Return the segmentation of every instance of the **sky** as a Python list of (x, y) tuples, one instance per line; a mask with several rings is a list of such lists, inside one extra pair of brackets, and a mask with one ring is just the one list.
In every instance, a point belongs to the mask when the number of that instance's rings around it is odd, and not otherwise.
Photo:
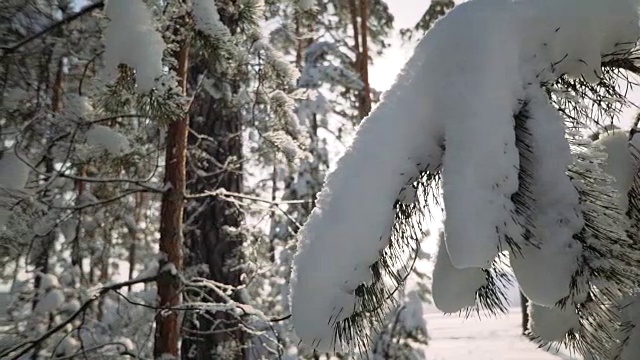
[(407, 44), (403, 46), (402, 42), (397, 34), (399, 29), (414, 26), (429, 6), (431, 0), (395, 0), (386, 2), (395, 18), (395, 29), (396, 36), (391, 40), (392, 47), (386, 50), (382, 57), (375, 58), (370, 73), (370, 81), (372, 86), (377, 90), (382, 91), (386, 90), (392, 85), (395, 78), (398, 73), (412, 54), (413, 46)]

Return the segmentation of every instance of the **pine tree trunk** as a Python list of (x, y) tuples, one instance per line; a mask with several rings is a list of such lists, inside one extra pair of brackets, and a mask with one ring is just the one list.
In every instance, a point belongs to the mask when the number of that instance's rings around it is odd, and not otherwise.
[[(240, 109), (222, 98), (215, 98), (208, 93), (204, 92), (197, 96), (192, 107), (191, 122), (192, 133), (198, 134), (190, 137), (190, 147), (194, 151), (189, 153), (188, 186), (189, 192), (195, 194), (220, 189), (241, 194), (243, 190), (242, 114)], [(187, 249), (186, 263), (189, 269), (197, 269), (196, 275), (229, 286), (236, 287), (242, 284), (244, 235), (239, 231), (243, 221), (243, 213), (237, 204), (218, 197), (208, 197), (195, 200), (187, 206), (185, 237)], [(201, 311), (186, 314), (182, 347), (183, 359), (196, 360), (206, 360), (217, 358), (232, 360), (245, 358), (246, 334), (239, 325), (242, 320), (226, 311)], [(238, 9), (237, 0), (218, 1), (221, 21), (228, 27), (232, 35), (238, 31), (238, 19), (235, 13), (227, 13), (227, 9)], [(216, 70), (204, 61), (191, 68), (192, 79), (196, 79), (208, 69), (215, 74)], [(226, 79), (234, 92), (238, 90), (243, 80), (242, 75), (236, 73), (233, 78), (224, 74), (216, 74)], [(205, 291), (206, 297), (198, 301), (225, 303), (215, 292)], [(238, 291), (229, 295), (235, 302), (244, 302)], [(191, 300), (197, 300), (199, 293), (186, 291)]]
[[(168, 189), (162, 197), (160, 220), (160, 232), (159, 251), (164, 257), (160, 262), (160, 271), (157, 284), (160, 310), (156, 316), (156, 326), (154, 348), (154, 354), (156, 358), (165, 354), (179, 358), (180, 329), (179, 312), (170, 309), (180, 304), (181, 299), (179, 278), (170, 271), (161, 271), (168, 265), (174, 266), (177, 271), (181, 271), (183, 266), (182, 239), (183, 215), (186, 181), (186, 150), (189, 119), (186, 115), (170, 124), (167, 131), (166, 157), (165, 174), (164, 182)], [(187, 90), (187, 71), (189, 64), (189, 41), (184, 39), (178, 51), (177, 73), (179, 77), (183, 95)]]
[(529, 299), (521, 292), (520, 293), (520, 299), (522, 314), (522, 321), (521, 325), (522, 329), (522, 333), (523, 335), (527, 335), (529, 319), (528, 308)]
[[(77, 220), (74, 237), (72, 241), (71, 259), (71, 263), (74, 269), (78, 269), (78, 278), (76, 279), (74, 274), (74, 283), (76, 286), (82, 284), (82, 280), (84, 276), (84, 269), (82, 256), (81, 243), (82, 220), (83, 210), (79, 209), (76, 214)], [(77, 194), (76, 205), (79, 206), (86, 190), (86, 183), (81, 180), (77, 180), (75, 184)], [(79, 176), (86, 177), (86, 168), (83, 164), (79, 169)]]
[(360, 57), (360, 70), (361, 80), (363, 81), (364, 85), (361, 96), (362, 102), (361, 107), (362, 111), (360, 115), (361, 119), (367, 116), (371, 110), (371, 90), (369, 80), (368, 68), (369, 64), (368, 43), (368, 8), (367, 4), (369, 0), (360, 0), (360, 18), (361, 32), (360, 30), (361, 37), (362, 49)]
[[(354, 44), (354, 54), (355, 58), (354, 63), (354, 69), (358, 74), (362, 75), (362, 52), (360, 44), (360, 26), (358, 21), (359, 13), (359, 7), (355, 0), (349, 0), (349, 10), (351, 17), (351, 25), (353, 34)], [(361, 95), (362, 94), (358, 93), (358, 109), (357, 107), (358, 114), (358, 120), (362, 120), (364, 111), (363, 104), (361, 100)]]
[[(135, 202), (133, 220), (133, 226), (128, 229), (130, 236), (130, 242), (128, 250), (128, 261), (129, 265), (128, 274), (128, 279), (131, 280), (134, 278), (135, 269), (137, 258), (138, 229), (141, 219), (141, 215), (143, 204), (144, 194), (139, 193), (135, 195)], [(127, 287), (129, 292), (133, 289), (131, 285)]]
[[(203, 265), (206, 270), (198, 275), (220, 283), (236, 287), (241, 284), (241, 275), (243, 235), (232, 232), (242, 226), (242, 213), (236, 204), (220, 198), (207, 198), (190, 205), (187, 211), (188, 227), (185, 236), (188, 249), (187, 262), (189, 266)], [(228, 108), (224, 102), (214, 98), (207, 94), (200, 98), (192, 122), (192, 128), (195, 133), (215, 139), (210, 143), (201, 143), (199, 147), (215, 160), (211, 161), (199, 160), (207, 166), (200, 169), (208, 173), (220, 172), (216, 176), (204, 177), (199, 176), (194, 172), (190, 172), (189, 189), (191, 193), (200, 193), (219, 188), (238, 193), (242, 192), (242, 164), (241, 118), (238, 111)], [(184, 341), (183, 353), (190, 354), (184, 358), (202, 360), (211, 359), (217, 346), (221, 346), (229, 350), (225, 359), (243, 359), (244, 333), (238, 328), (239, 320), (225, 312), (210, 312), (201, 314), (190, 314), (195, 317), (185, 330), (185, 335), (189, 338)], [(208, 293), (213, 302), (224, 302), (216, 294)], [(216, 164), (228, 164), (228, 169), (220, 169)], [(241, 301), (237, 296), (234, 300)], [(199, 116), (203, 120), (196, 120)]]
[[(38, 245), (34, 263), (37, 272), (44, 274), (49, 273), (49, 260), (50, 254), (56, 239), (56, 231), (53, 229), (46, 234), (36, 237), (36, 240)], [(52, 89), (51, 108), (52, 113), (56, 114), (60, 112), (62, 108), (62, 102), (64, 75), (64, 65), (61, 58), (58, 62), (55, 78)], [(45, 156), (44, 163), (46, 177), (51, 177), (55, 171), (54, 160), (49, 151)], [(44, 294), (41, 290), (41, 276), (36, 276), (34, 282), (34, 288), (36, 296), (33, 300), (32, 305), (32, 310), (35, 310), (39, 301), (39, 297)], [(33, 351), (32, 359), (36, 359), (39, 357), (40, 347), (43, 344), (38, 344)], [(51, 319), (50, 317), (47, 328), (51, 325)]]

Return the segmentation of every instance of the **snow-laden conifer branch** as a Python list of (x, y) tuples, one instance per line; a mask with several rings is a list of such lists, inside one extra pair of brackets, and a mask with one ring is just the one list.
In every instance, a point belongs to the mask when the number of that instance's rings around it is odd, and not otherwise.
[(497, 257), (491, 267), (486, 269), (477, 268), (459, 269), (453, 266), (446, 248), (444, 231), (440, 231), (438, 252), (433, 273), (432, 291), (434, 304), (437, 308), (445, 313), (460, 313), (467, 317), (484, 313), (494, 315), (507, 312), (508, 306), (508, 298), (506, 292), (507, 287), (511, 285), (513, 281), (512, 277), (507, 271), (503, 256)]
[[(575, 160), (569, 172), (579, 189), (585, 222), (584, 228), (575, 238), (583, 247), (578, 269), (572, 277), (570, 285), (572, 295), (552, 306), (532, 305), (530, 330), (532, 336), (541, 346), (558, 347), (562, 345), (567, 346), (580, 353), (607, 359), (613, 359), (632, 348), (634, 341), (628, 340), (635, 336), (633, 324), (633, 312), (625, 310), (633, 306), (638, 276), (637, 264), (639, 260), (636, 233), (633, 216), (637, 195), (633, 194), (633, 179), (638, 176), (638, 162), (633, 157), (633, 142), (629, 144), (628, 135), (619, 131), (602, 135), (595, 144), (590, 144), (584, 140), (572, 139)], [(627, 223), (625, 213), (633, 221), (630, 228)], [(545, 314), (557, 314), (557, 320)], [(569, 314), (573, 320), (567, 320)]]
[[(384, 310), (385, 290), (396, 287), (379, 287), (380, 264), (402, 267), (404, 263), (390, 264), (387, 250), (416, 234), (402, 222), (413, 214), (424, 216), (427, 211), (415, 211), (396, 204), (411, 198), (402, 188), (424, 175), (441, 177), (446, 218), (441, 259), (449, 263), (448, 274), (469, 273), (477, 280), (467, 290), (471, 301), (459, 307), (484, 305), (497, 310), (503, 304), (493, 291), (477, 291), (487, 284), (489, 290), (497, 288), (486, 275), (496, 271), (495, 256), (507, 249), (517, 278), (527, 296), (539, 306), (574, 308), (581, 326), (564, 339), (573, 349), (607, 358), (614, 340), (609, 330), (616, 314), (607, 307), (622, 294), (633, 291), (632, 280), (640, 275), (630, 264), (640, 259), (640, 252), (629, 240), (624, 229), (626, 221), (606, 186), (608, 180), (595, 156), (585, 156), (583, 145), (574, 138), (573, 128), (616, 116), (627, 101), (614, 82), (634, 67), (627, 61), (640, 34), (637, 4), (632, 0), (598, 1), (559, 0), (519, 1), (474, 0), (456, 7), (427, 33), (397, 83), (360, 127), (353, 144), (328, 177), (316, 209), (303, 230), (294, 266), (292, 304), (293, 323), (300, 338), (325, 350), (346, 344), (362, 347), (381, 315), (360, 312), (372, 298)], [(397, 228), (404, 229), (403, 235), (394, 237)], [(394, 115), (401, 108), (403, 117)]]

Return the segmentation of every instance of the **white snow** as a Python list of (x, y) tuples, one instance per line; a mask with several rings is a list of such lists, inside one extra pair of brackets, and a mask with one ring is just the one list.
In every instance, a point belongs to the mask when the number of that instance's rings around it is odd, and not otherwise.
[(436, 260), (433, 271), (432, 278), (433, 282), (431, 287), (434, 304), (438, 309), (445, 313), (455, 313), (474, 305), (476, 298), (476, 291), (486, 284), (486, 276), (482, 269), (476, 268), (459, 269), (453, 266), (450, 259), (444, 244), (444, 235), (441, 231), (440, 238), (440, 242)]
[(160, 33), (155, 30), (153, 17), (151, 11), (143, 1), (137, 0), (107, 0), (105, 7), (105, 14), (110, 19), (104, 32), (104, 41), (105, 47), (104, 58), (108, 81), (117, 78), (119, 64), (125, 64), (134, 68), (136, 72), (136, 80), (138, 92), (146, 92), (153, 89), (156, 79), (164, 73), (162, 58), (166, 45)]
[(77, 218), (70, 218), (60, 223), (59, 228), (61, 232), (64, 237), (68, 242), (72, 242), (76, 237), (77, 233), (76, 233), (78, 225), (79, 222)]
[(155, 276), (158, 274), (159, 265), (159, 261), (152, 261), (147, 268), (142, 271), (134, 278), (131, 280), (137, 281), (143, 279), (144, 279)]
[[(509, 233), (513, 238), (518, 238), (518, 230), (514, 231), (510, 214), (515, 209), (509, 197), (518, 190), (518, 156), (513, 128), (513, 114), (517, 111), (518, 99), (522, 97), (522, 77), (519, 70), (519, 40), (512, 30), (509, 7), (507, 1), (496, 7), (496, 1), (471, 1), (468, 6), (459, 6), (438, 22), (424, 39), (439, 43), (436, 57), (442, 63), (430, 71), (439, 71), (442, 77), (433, 85), (441, 88), (437, 105), (442, 111), (441, 117), (445, 119), (446, 137), (443, 164), (443, 196), (446, 213), (445, 222), (447, 248), (454, 266), (461, 268), (478, 267), (489, 267), (499, 251), (500, 234)], [(449, 63), (443, 70), (444, 61)]]
[[(327, 176), (325, 189), (318, 195), (317, 205), (301, 233), (297, 254), (294, 260), (291, 283), (292, 289), (291, 297), (293, 321), (297, 334), (305, 343), (312, 344), (315, 340), (319, 348), (330, 349), (334, 322), (346, 318), (353, 312), (355, 300), (354, 292), (357, 286), (372, 279), (369, 267), (377, 260), (379, 253), (388, 243), (394, 212), (393, 205), (401, 188), (411, 180), (417, 178), (420, 168), (433, 170), (440, 165), (442, 126), (426, 121), (436, 107), (424, 96), (429, 79), (423, 65), (427, 57), (424, 49), (419, 49), (390, 91), (385, 94), (381, 102), (362, 123), (351, 146), (338, 162), (334, 171)], [(429, 42), (422, 42), (421, 48), (429, 47)], [(400, 111), (404, 116), (398, 118)]]
[(60, 283), (58, 277), (52, 274), (46, 274), (42, 273), (38, 275), (40, 279), (39, 287), (44, 290), (49, 290), (53, 288), (58, 288), (60, 287)]
[(74, 354), (81, 346), (80, 342), (71, 336), (66, 336), (55, 349), (55, 353), (56, 357), (61, 357), (70, 356)]
[(629, 136), (627, 132), (619, 131), (613, 131), (601, 136), (599, 140), (594, 143), (600, 146), (607, 156), (606, 161), (600, 166), (606, 173), (613, 177), (613, 182), (611, 185), (617, 192), (619, 199), (618, 205), (625, 213), (628, 208), (628, 193), (632, 186), (635, 174), (638, 172), (638, 166), (632, 154), (629, 142)]
[(546, 99), (542, 89), (537, 88), (528, 90), (530, 120), (526, 123), (531, 135), (534, 154), (532, 161), (532, 196), (536, 199), (532, 216), (537, 246), (523, 244), (521, 254), (510, 253), (510, 262), (523, 292), (532, 301), (541, 305), (552, 306), (561, 299), (569, 295), (571, 278), (578, 268), (578, 260), (583, 248), (573, 239), (573, 235), (579, 232), (584, 224), (579, 211), (580, 201), (578, 193), (566, 172), (572, 161), (571, 151), (565, 138), (563, 120), (559, 113)]
[(38, 314), (43, 314), (53, 312), (59, 308), (63, 304), (65, 300), (64, 294), (62, 290), (57, 288), (53, 288), (45, 293), (39, 300), (35, 308), (34, 312)]
[(381, 250), (387, 245), (394, 216), (393, 204), (402, 188), (416, 178), (421, 170), (436, 171), (442, 164), (446, 245), (452, 265), (460, 269), (489, 267), (498, 252), (500, 241), (508, 236), (520, 244), (523, 230), (513, 219), (514, 206), (509, 198), (518, 188), (519, 155), (515, 146), (514, 116), (527, 90), (535, 103), (532, 107), (541, 154), (553, 154), (551, 158), (540, 156), (537, 165), (542, 173), (535, 175), (540, 182), (537, 194), (544, 195), (537, 205), (536, 225), (549, 226), (536, 235), (544, 245), (542, 251), (529, 251), (537, 260), (514, 265), (525, 291), (541, 304), (549, 304), (568, 292), (568, 276), (576, 267), (575, 257), (581, 250), (570, 238), (583, 224), (576, 211), (577, 193), (565, 173), (568, 147), (561, 118), (538, 88), (541, 81), (552, 81), (561, 75), (584, 76), (592, 80), (597, 75), (602, 55), (629, 47), (640, 35), (636, 0), (473, 0), (459, 5), (438, 21), (417, 46), (414, 54), (391, 89), (358, 129), (353, 142), (326, 180), (325, 187), (318, 197), (317, 206), (302, 230), (292, 273), (292, 317), (297, 334), (304, 342), (325, 350), (330, 349), (334, 323), (349, 316), (354, 311), (355, 287), (371, 280), (369, 266), (377, 260)]
[(474, 317), (466, 319), (453, 315), (443, 315), (438, 312), (431, 311), (426, 316), (430, 337), (429, 344), (426, 348), (426, 359), (431, 360), (560, 360), (577, 360), (582, 358), (575, 356), (571, 356), (566, 349), (556, 352), (552, 350), (546, 351), (528, 340), (521, 335), (521, 311), (513, 307), (508, 314), (498, 317), (491, 317), (479, 319)]
[(68, 94), (67, 97), (65, 107), (65, 111), (77, 119), (84, 120), (88, 120), (91, 116), (94, 111), (94, 109), (90, 98), (86, 96), (82, 96), (75, 94)]
[(95, 147), (108, 153), (114, 156), (123, 155), (131, 151), (130, 143), (126, 136), (112, 128), (101, 125), (94, 125), (86, 132), (86, 143), (91, 146)]
[(313, 8), (315, 3), (315, 1), (313, 0), (297, 0), (298, 6), (303, 10), (309, 10)]
[(530, 316), (529, 321), (529, 329), (542, 340), (551, 342), (564, 340), (567, 333), (572, 329), (577, 333), (581, 326), (579, 322), (579, 318), (574, 307), (568, 306), (563, 309), (556, 307), (546, 307), (530, 303), (528, 311)]
[(29, 166), (15, 154), (14, 149), (7, 149), (2, 152), (2, 157), (0, 157), (0, 187), (15, 190), (22, 190), (26, 186), (30, 170)]
[(199, 30), (214, 38), (224, 38), (230, 35), (228, 28), (221, 22), (215, 0), (192, 0), (192, 13), (195, 24)]

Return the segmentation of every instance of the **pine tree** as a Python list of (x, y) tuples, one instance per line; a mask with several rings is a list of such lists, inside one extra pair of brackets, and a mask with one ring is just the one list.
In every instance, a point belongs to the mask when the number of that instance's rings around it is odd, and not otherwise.
[[(250, 297), (246, 288), (255, 286), (246, 281), (255, 276), (251, 264), (263, 260), (252, 255), (261, 244), (254, 238), (247, 222), (252, 221), (252, 212), (245, 202), (263, 196), (260, 191), (250, 192), (246, 185), (251, 175), (247, 168), (257, 162), (261, 167), (266, 163), (275, 166), (286, 157), (296, 157), (299, 150), (297, 118), (290, 108), (291, 101), (285, 91), (289, 90), (296, 75), (292, 69), (266, 41), (260, 31), (260, 20), (264, 12), (259, 2), (218, 1), (216, 5), (219, 16), (216, 20), (217, 32), (211, 33), (202, 28), (198, 43), (199, 54), (190, 69), (191, 88), (195, 95), (190, 115), (189, 191), (192, 197), (187, 208), (186, 233), (188, 276), (207, 280), (194, 280), (187, 292), (190, 301), (218, 304), (237, 304), (237, 310), (216, 309), (187, 313), (187, 323), (183, 330), (183, 359), (207, 359), (211, 357), (243, 358), (256, 351), (251, 347), (260, 342), (252, 339), (251, 328), (266, 326), (251, 319), (252, 314), (243, 313), (241, 304), (257, 304), (261, 300)], [(258, 139), (247, 141), (246, 134), (257, 134)], [(198, 289), (198, 281), (211, 284), (203, 289)]]
[[(388, 45), (385, 41), (391, 33), (393, 19), (384, 1), (373, 1), (369, 7), (366, 2), (324, 1), (312, 1), (313, 7), (305, 10), (282, 3), (268, 4), (269, 18), (279, 24), (271, 34), (271, 43), (291, 59), (301, 73), (297, 83), (299, 96), (295, 105), (295, 111), (301, 122), (303, 131), (308, 140), (307, 155), (286, 166), (275, 166), (271, 172), (271, 182), (272, 200), (281, 197), (285, 202), (282, 212), (275, 206), (270, 227), (271, 251), (279, 256), (273, 258), (275, 276), (288, 278), (290, 273), (291, 252), (294, 248), (293, 236), (304, 223), (314, 207), (316, 194), (322, 187), (323, 180), (332, 160), (329, 146), (337, 140), (346, 144), (353, 129), (368, 112), (377, 99), (377, 92), (369, 88), (367, 75), (370, 62), (375, 60), (370, 54), (380, 54)], [(291, 332), (290, 323), (277, 324), (280, 341), (285, 349), (293, 350), (298, 342)], [(288, 300), (282, 284), (267, 285), (278, 301), (285, 304), (281, 317), (287, 315)], [(296, 349), (295, 353), (302, 357), (320, 356), (311, 354), (305, 349)], [(362, 9), (367, 13), (362, 16)]]

